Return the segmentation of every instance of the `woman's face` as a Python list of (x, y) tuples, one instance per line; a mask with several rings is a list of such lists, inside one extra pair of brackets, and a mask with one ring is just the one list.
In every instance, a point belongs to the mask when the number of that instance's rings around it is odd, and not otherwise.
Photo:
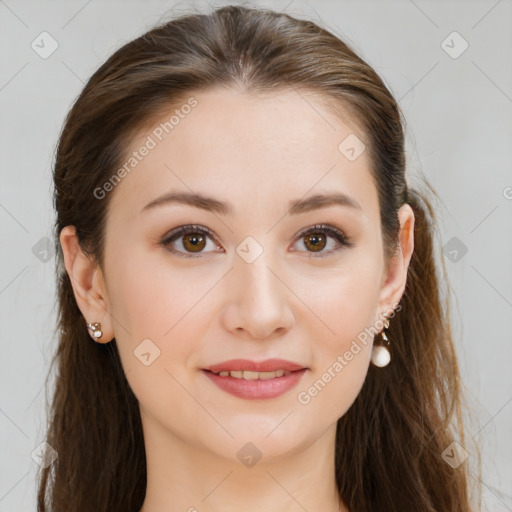
[[(405, 285), (404, 267), (396, 267), (393, 274), (385, 273), (377, 191), (370, 173), (368, 153), (358, 140), (355, 127), (344, 124), (305, 92), (285, 91), (269, 96), (216, 89), (194, 95), (185, 107), (171, 111), (132, 143), (121, 182), (115, 186), (107, 217), (104, 275), (102, 281), (107, 315), (99, 315), (105, 333), (115, 337), (127, 379), (138, 400), (146, 433), (158, 430), (171, 439), (232, 460), (240, 450), (254, 450), (271, 459), (310, 446), (347, 411), (360, 390), (368, 370), (372, 339), (367, 330), (382, 330), (381, 315), (396, 306)], [(206, 368), (239, 359), (258, 362), (279, 358), (304, 370), (279, 377), (280, 373), (212, 375)], [(258, 366), (227, 364), (218, 369), (253, 370)], [(259, 370), (284, 369), (287, 364), (280, 362)], [(180, 201), (163, 200), (167, 194), (180, 194)], [(337, 239), (336, 231), (341, 232), (350, 245)], [(411, 209), (403, 207), (401, 222)], [(338, 202), (318, 197), (337, 197)]]

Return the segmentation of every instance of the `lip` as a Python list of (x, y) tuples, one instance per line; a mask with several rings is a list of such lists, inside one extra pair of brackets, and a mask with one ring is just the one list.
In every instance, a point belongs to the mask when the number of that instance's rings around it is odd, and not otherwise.
[[(201, 371), (216, 385), (222, 390), (230, 394), (239, 398), (253, 400), (259, 400), (275, 398), (284, 394), (297, 385), (307, 370), (307, 368), (298, 369), (287, 375), (268, 380), (250, 380), (240, 379), (229, 376), (223, 377), (205, 369)], [(251, 371), (274, 371), (272, 370), (256, 370), (246, 367), (244, 369)], [(226, 370), (214, 370), (217, 371), (228, 371)], [(273, 360), (272, 365), (277, 360)], [(280, 369), (286, 369), (281, 366)], [(233, 367), (232, 371), (236, 371)], [(215, 366), (220, 367), (220, 365)]]
[(293, 372), (306, 369), (303, 365), (282, 359), (273, 359), (269, 359), (259, 362), (242, 359), (235, 359), (219, 363), (203, 369), (218, 373), (222, 371), (241, 371), (243, 370), (259, 372), (270, 372), (279, 370), (279, 369)]

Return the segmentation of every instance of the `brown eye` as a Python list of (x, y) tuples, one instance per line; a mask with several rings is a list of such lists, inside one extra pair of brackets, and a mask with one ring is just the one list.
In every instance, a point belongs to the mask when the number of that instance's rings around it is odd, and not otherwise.
[[(342, 248), (349, 248), (354, 246), (354, 242), (343, 232), (333, 226), (325, 224), (313, 226), (300, 234), (299, 238), (307, 252), (309, 252), (309, 258), (321, 258), (334, 255)], [(328, 243), (331, 238), (334, 243)], [(330, 249), (323, 250), (330, 245)]]
[(319, 233), (312, 233), (304, 236), (304, 243), (306, 247), (314, 252), (320, 251), (324, 249), (327, 243), (325, 234)]
[(206, 237), (201, 234), (192, 234), (188, 235), (184, 235), (182, 243), (185, 249), (194, 252), (201, 252), (204, 248), (206, 244)]
[(211, 251), (205, 251), (209, 242), (214, 250), (219, 246), (215, 243), (215, 239), (213, 233), (208, 228), (194, 225), (187, 226), (182, 226), (172, 231), (162, 240), (161, 244), (165, 247), (172, 253), (180, 256), (198, 258)]

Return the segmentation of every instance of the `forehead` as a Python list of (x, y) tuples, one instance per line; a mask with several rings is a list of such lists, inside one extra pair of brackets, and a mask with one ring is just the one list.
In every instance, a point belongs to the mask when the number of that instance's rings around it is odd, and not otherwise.
[(355, 121), (346, 115), (343, 120), (333, 114), (322, 100), (311, 93), (293, 89), (271, 94), (255, 94), (218, 88), (193, 94), (180, 105), (174, 106), (140, 133), (131, 143), (124, 163), (127, 171), (115, 190), (111, 205), (112, 210), (124, 210), (123, 217), (137, 216), (145, 205), (166, 192), (177, 191), (193, 192), (219, 198), (233, 204), (236, 210), (245, 206), (248, 202), (262, 204), (287, 203), (291, 200), (321, 191), (338, 191), (351, 195), (368, 208), (377, 197), (370, 172), (367, 151), (363, 151), (357, 159), (348, 159), (344, 142), (364, 138)]

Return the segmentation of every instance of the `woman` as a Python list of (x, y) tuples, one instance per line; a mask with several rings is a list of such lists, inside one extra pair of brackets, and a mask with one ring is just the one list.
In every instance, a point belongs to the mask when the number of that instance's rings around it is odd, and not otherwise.
[(59, 289), (59, 344), (54, 362), (59, 366), (47, 440), (59, 457), (41, 473), (38, 511), (300, 511), (470, 511), (460, 406), (459, 376), (445, 298), (433, 251), (434, 215), (427, 197), (406, 182), (403, 125), (398, 105), (375, 71), (334, 35), (312, 23), (266, 10), (227, 6), (206, 15), (184, 16), (155, 28), (119, 49), (90, 79), (68, 115), (59, 142), (54, 170)]

